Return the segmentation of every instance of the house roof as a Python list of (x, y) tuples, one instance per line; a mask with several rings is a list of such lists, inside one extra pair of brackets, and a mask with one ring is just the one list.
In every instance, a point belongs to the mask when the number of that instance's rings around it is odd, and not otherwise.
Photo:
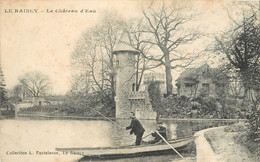
[(207, 69), (209, 69), (209, 73), (213, 73), (216, 72), (217, 69), (215, 68), (210, 68), (208, 64), (207, 63), (197, 68), (187, 68), (185, 71), (181, 73), (179, 78), (177, 80), (187, 79), (188, 80), (196, 80), (199, 76), (203, 74), (203, 72)]
[(134, 54), (138, 54), (139, 52), (139, 51), (135, 49), (130, 45), (130, 41), (128, 33), (125, 31), (123, 31), (120, 37), (114, 47), (113, 52), (115, 54), (117, 54), (119, 52), (132, 52)]

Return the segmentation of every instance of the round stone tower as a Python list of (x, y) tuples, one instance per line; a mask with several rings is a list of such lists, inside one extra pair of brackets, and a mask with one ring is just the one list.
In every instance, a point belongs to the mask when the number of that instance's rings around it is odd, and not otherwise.
[(120, 37), (115, 46), (113, 52), (116, 56), (116, 65), (115, 65), (117, 70), (116, 73), (116, 95), (115, 99), (116, 103), (116, 118), (129, 118), (129, 114), (132, 110), (131, 106), (131, 102), (129, 100), (129, 95), (131, 91), (135, 89), (135, 76), (136, 72), (135, 63), (136, 63), (135, 56), (140, 53), (132, 47), (130, 45), (130, 40), (127, 32), (123, 31), (123, 32)]

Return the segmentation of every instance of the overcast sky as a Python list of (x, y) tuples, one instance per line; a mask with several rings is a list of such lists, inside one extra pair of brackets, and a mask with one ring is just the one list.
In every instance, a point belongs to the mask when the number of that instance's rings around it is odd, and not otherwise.
[[(70, 70), (70, 57), (73, 51), (74, 44), (83, 32), (88, 28), (97, 23), (99, 15), (106, 9), (117, 10), (126, 18), (140, 14), (140, 2), (136, 0), (116, 0), (112, 1), (100, 0), (56, 0), (52, 1), (48, 0), (36, 2), (36, 0), (17, 2), (18, 1), (1, 0), (1, 6), (1, 62), (7, 86), (10, 89), (18, 83), (18, 77), (29, 71), (37, 70), (41, 71), (50, 77), (53, 87), (53, 93), (62, 94), (69, 90), (70, 86), (71, 71)], [(192, 1), (194, 6), (203, 13), (198, 21), (204, 28), (205, 32), (221, 32), (227, 25), (226, 17), (223, 12), (219, 12), (223, 3), (218, 3), (217, 1), (204, 0), (200, 1)], [(95, 10), (97, 13), (55, 13), (56, 9), (80, 10), (83, 9)], [(38, 9), (38, 13), (14, 13), (16, 9)], [(54, 10), (54, 13), (47, 13), (46, 10)], [(12, 9), (12, 13), (5, 13), (8, 9)]]

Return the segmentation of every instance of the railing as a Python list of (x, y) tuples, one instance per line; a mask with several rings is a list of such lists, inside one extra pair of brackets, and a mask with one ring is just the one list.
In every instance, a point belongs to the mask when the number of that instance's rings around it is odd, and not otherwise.
[(144, 74), (144, 82), (154, 81), (165, 82), (165, 75), (164, 74), (156, 73), (151, 73), (147, 74)]
[(148, 96), (146, 92), (144, 91), (134, 91), (130, 93), (129, 98), (130, 99), (144, 99)]

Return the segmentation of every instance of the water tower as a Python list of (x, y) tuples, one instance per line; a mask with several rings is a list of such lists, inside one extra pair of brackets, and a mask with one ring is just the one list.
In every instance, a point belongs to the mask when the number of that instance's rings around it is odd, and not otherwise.
[(135, 56), (139, 54), (139, 51), (138, 51), (132, 47), (131, 48), (129, 37), (127, 32), (123, 31), (123, 32), (120, 37), (115, 46), (113, 52), (116, 56), (116, 65), (115, 65), (117, 69), (116, 74), (116, 95), (115, 99), (116, 103), (116, 118), (129, 118), (129, 114), (132, 110), (131, 106), (131, 102), (129, 100), (129, 95), (132, 90), (135, 89), (135, 76), (136, 72), (135, 63), (136, 63)]
[(137, 118), (142, 119), (156, 119), (157, 114), (153, 109), (150, 101), (148, 92), (146, 88), (143, 92), (142, 90), (136, 91), (136, 56), (140, 52), (130, 46), (130, 40), (127, 32), (123, 32), (117, 43), (112, 53), (116, 55), (116, 61), (115, 65), (116, 69), (116, 95), (115, 99), (116, 103), (116, 118), (129, 118), (130, 112), (135, 112)]

